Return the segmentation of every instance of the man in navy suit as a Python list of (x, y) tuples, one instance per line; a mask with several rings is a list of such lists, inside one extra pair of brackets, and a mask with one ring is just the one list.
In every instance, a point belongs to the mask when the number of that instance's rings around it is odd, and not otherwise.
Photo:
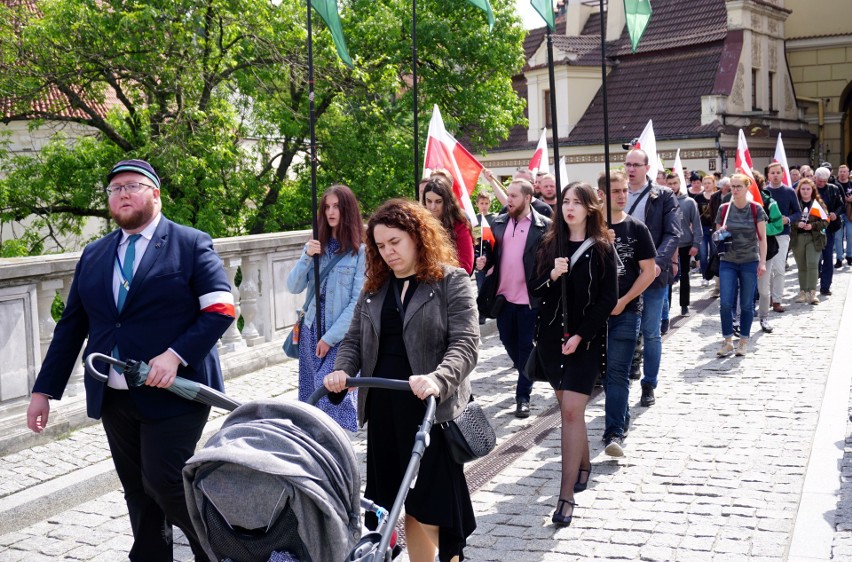
[(166, 391), (177, 375), (221, 390), (225, 389), (216, 349), (217, 341), (234, 320), (234, 305), (227, 276), (207, 234), (169, 221), (161, 214), (160, 181), (154, 169), (142, 159), (118, 162), (107, 176), (107, 194), (110, 213), (120, 228), (85, 247), (77, 265), (66, 306), (34, 386), (27, 414), (27, 427), (39, 433), (47, 426), (51, 399), (61, 399), (83, 342), (88, 338), (85, 355), (96, 352), (120, 358), (146, 361), (151, 369), (144, 386), (129, 389), (123, 375), (111, 367), (106, 384), (86, 376), (87, 415), (102, 420), (116, 469), (124, 490), (135, 542), (129, 554), (130, 561), (172, 562), (173, 558), (172, 524), (179, 526), (187, 537), (198, 561), (207, 559), (198, 541), (186, 508), (181, 470), (194, 450), (208, 417), (209, 407), (183, 399)]

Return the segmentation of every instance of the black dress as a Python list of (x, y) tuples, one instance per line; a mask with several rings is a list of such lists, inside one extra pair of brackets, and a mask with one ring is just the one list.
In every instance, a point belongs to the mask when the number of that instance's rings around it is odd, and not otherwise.
[[(464, 559), (462, 550), (466, 543), (466, 539), (476, 528), (475, 517), (462, 466), (451, 460), (442, 428), (436, 424), (430, 432), (430, 443), (422, 459), (416, 485), (408, 494), (405, 504), (405, 512), (421, 523), (439, 526), (439, 561), (445, 562), (457, 555)], [(392, 506), (411, 456), (416, 432), (425, 414), (425, 404), (412, 393), (371, 388), (367, 398), (367, 479), (365, 496), (389, 510)], [(391, 285), (388, 289), (382, 308), (380, 342), (377, 361), (373, 376), (407, 381), (412, 374), (405, 347), (402, 318)], [(404, 279), (391, 278), (390, 283), (396, 283), (401, 295), (404, 281), (410, 282), (403, 304), (406, 308), (417, 288), (416, 278), (412, 276)], [(377, 523), (374, 515), (368, 513), (366, 523), (368, 528), (374, 529)]]
[[(550, 281), (549, 270), (533, 282), (533, 294), (541, 298), (536, 326), (536, 349), (544, 375), (555, 390), (561, 391), (565, 390), (591, 396), (596, 379), (601, 371), (601, 357), (605, 354), (606, 336), (606, 321), (617, 301), (618, 288), (614, 252), (607, 252), (602, 258), (596, 245), (588, 249), (568, 274), (562, 276), (555, 282)], [(561, 350), (563, 335), (566, 331), (570, 335), (581, 334), (582, 340), (573, 354), (563, 355)], [(568, 326), (564, 329), (562, 311), (562, 283), (566, 283)], [(566, 244), (565, 255), (571, 256), (583, 243), (568, 240)]]

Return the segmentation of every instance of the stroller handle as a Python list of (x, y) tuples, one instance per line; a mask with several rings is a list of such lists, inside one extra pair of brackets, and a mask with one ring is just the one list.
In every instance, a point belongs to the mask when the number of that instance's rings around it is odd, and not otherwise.
[[(365, 378), (355, 377), (346, 377), (346, 388), (375, 388), (391, 390), (411, 392), (410, 384), (406, 381), (382, 378), (375, 378), (369, 377)], [(323, 386), (319, 386), (311, 395), (306, 402), (312, 405), (316, 405), (320, 399), (328, 395), (329, 391)]]

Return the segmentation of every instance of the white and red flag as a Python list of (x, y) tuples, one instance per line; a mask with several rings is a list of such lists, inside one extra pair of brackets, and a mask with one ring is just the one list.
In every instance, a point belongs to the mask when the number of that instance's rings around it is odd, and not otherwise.
[(749, 191), (748, 195), (750, 200), (763, 206), (763, 199), (752, 172), (753, 164), (746, 141), (745, 136), (741, 128), (738, 135), (738, 144), (735, 163), (736, 172), (741, 173), (750, 178), (751, 182), (749, 186)]
[(752, 172), (753, 164), (743, 131), (741, 128), (738, 134), (738, 143), (735, 164), (736, 172), (747, 175), (754, 183), (754, 177)]
[(568, 176), (566, 163), (565, 156), (561, 156), (559, 162), (560, 182), (561, 184), (560, 189), (564, 190), (570, 182)]
[(780, 163), (783, 169), (784, 175), (782, 183), (787, 186), (792, 186), (792, 184), (789, 167), (787, 161), (786, 153), (784, 147), (781, 136), (779, 132), (776, 145), (775, 154), (773, 158), (773, 162)]
[(446, 131), (439, 108), (435, 104), (430, 122), (424, 162), (424, 177), (427, 170), (434, 170), (440, 168), (447, 169), (453, 178), (453, 189), (454, 193), (472, 224), (477, 224), (476, 214), (470, 197), (473, 192), (483, 167), (470, 152), (465, 149), (455, 138)]
[(680, 156), (680, 149), (677, 149), (676, 156), (673, 167), (674, 167), (674, 172), (677, 176), (680, 184), (680, 188), (682, 192), (686, 193), (686, 182), (682, 164)]
[(539, 171), (543, 173), (549, 173), (549, 158), (546, 134), (548, 129), (544, 128), (536, 149), (531, 159), (528, 167), (532, 174), (534, 181)]
[(809, 216), (813, 216), (818, 219), (825, 220), (829, 220), (829, 216), (816, 199), (815, 198), (809, 211)]
[(661, 165), (657, 151), (655, 135), (653, 128), (652, 120), (649, 120), (646, 126), (639, 137), (637, 142), (634, 146), (634, 148), (640, 149), (646, 153), (650, 167), (646, 175), (653, 181), (656, 181), (657, 173), (663, 169)]

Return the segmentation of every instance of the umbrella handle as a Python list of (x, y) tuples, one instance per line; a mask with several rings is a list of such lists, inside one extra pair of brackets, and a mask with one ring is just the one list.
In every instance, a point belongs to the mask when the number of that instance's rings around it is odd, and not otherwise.
[(101, 382), (107, 382), (109, 376), (100, 372), (94, 367), (94, 361), (97, 361), (111, 365), (116, 366), (118, 370), (122, 371), (127, 367), (127, 363), (104, 354), (98, 353), (90, 353), (85, 359), (85, 372), (93, 378)]

